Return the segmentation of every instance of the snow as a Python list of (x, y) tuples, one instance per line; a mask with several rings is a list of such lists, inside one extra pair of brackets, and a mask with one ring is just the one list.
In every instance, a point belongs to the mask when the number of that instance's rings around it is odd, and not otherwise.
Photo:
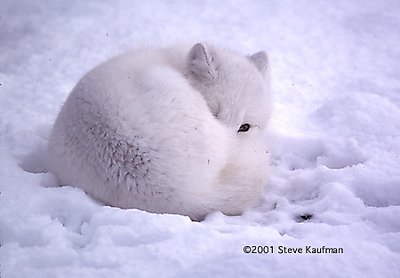
[[(372, 1), (260, 1), (128, 1), (54, 1), (2, 0), (0, 7), (0, 181), (1, 277), (323, 277), (400, 277), (400, 77), (400, 4), (398, 0)], [(186, 40), (209, 41), (249, 54), (264, 48), (270, 55), (274, 112), (269, 130), (273, 168), (270, 183), (261, 204), (240, 216), (229, 217), (217, 212), (210, 215), (202, 222), (193, 222), (187, 217), (176, 215), (158, 215), (132, 209), (126, 210), (99, 205), (80, 190), (72, 187), (55, 187), (56, 181), (52, 174), (44, 172), (43, 153), (52, 124), (69, 91), (84, 73), (105, 60), (132, 47), (144, 45), (166, 45)], [(343, 254), (278, 254), (279, 246), (305, 249), (305, 246), (343, 248)], [(243, 246), (273, 246), (274, 254), (247, 254), (242, 251)]]

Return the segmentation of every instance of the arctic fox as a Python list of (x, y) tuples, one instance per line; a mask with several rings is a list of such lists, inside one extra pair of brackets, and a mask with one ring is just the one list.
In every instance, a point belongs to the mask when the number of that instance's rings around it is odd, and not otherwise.
[(206, 44), (199, 43), (192, 46), (178, 46), (161, 49), (138, 49), (109, 60), (87, 73), (77, 84), (62, 107), (52, 130), (48, 147), (48, 167), (58, 178), (61, 185), (73, 185), (81, 188), (92, 197), (108, 205), (124, 208), (135, 208), (151, 212), (181, 214), (196, 220), (204, 219), (205, 215), (213, 211), (220, 211), (227, 215), (238, 215), (254, 204), (260, 196), (268, 175), (268, 152), (263, 136), (270, 114), (268, 70), (268, 61), (266, 53), (262, 51), (250, 56), (244, 56)]

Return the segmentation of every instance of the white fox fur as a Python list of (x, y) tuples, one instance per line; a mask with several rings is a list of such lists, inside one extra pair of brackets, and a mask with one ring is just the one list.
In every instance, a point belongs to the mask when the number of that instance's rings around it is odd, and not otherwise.
[[(180, 214), (189, 216), (195, 220), (201, 220), (208, 212), (221, 211), (228, 215), (237, 215), (255, 203), (260, 196), (268, 174), (268, 156), (263, 134), (269, 117), (268, 66), (267, 55), (262, 51), (246, 57), (230, 51), (203, 44), (197, 44), (192, 47), (181, 46), (162, 49), (145, 49), (132, 51), (107, 61), (86, 74), (74, 88), (62, 108), (54, 125), (49, 141), (48, 167), (58, 178), (61, 184), (78, 186), (94, 198), (106, 204), (123, 208), (137, 208), (151, 212)], [(247, 132), (238, 132), (239, 127), (247, 122), (251, 127)]]

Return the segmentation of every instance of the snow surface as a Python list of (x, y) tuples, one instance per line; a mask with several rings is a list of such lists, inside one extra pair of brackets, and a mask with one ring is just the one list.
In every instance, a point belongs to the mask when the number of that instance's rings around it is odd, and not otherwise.
[[(400, 277), (400, 36), (400, 1), (389, 1), (336, 0), (332, 1), (151, 1), (91, 1), (69, 0), (30, 1), (0, 0), (0, 101), (1, 277), (301, 277)], [(43, 172), (43, 153), (52, 123), (68, 93), (83, 74), (102, 61), (132, 47), (143, 45), (166, 45), (184, 40), (209, 41), (249, 54), (264, 48), (269, 54), (272, 70), (272, 87), (274, 95), (274, 111), (270, 131), (273, 171), (269, 188), (262, 203), (241, 216), (229, 217), (216, 212), (210, 215), (202, 222), (193, 222), (187, 217), (176, 215), (158, 215), (136, 210), (125, 210), (103, 206), (94, 202), (80, 190), (72, 187), (54, 187), (57, 181), (51, 174)], [(308, 245), (343, 248), (344, 254), (277, 254), (278, 246), (303, 248)], [(245, 254), (241, 249), (247, 245), (274, 246), (274, 254)]]

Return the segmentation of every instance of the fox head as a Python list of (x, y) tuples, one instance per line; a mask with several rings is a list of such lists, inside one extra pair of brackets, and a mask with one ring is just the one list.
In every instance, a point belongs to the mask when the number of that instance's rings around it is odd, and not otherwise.
[(242, 56), (234, 52), (216, 49), (210, 46), (198, 43), (191, 48), (187, 57), (186, 68), (186, 75), (192, 86), (202, 94), (209, 107), (210, 112), (231, 131), (241, 133), (246, 133), (256, 129), (264, 130), (269, 117), (270, 110), (269, 95), (269, 71), (267, 54), (263, 51), (247, 56)]

